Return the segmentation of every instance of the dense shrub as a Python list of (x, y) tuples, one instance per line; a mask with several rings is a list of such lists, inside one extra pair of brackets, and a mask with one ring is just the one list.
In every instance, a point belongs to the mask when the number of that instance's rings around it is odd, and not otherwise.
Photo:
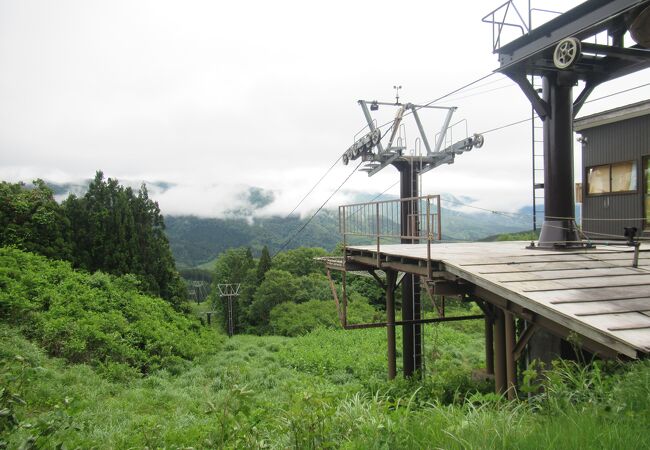
[[(297, 304), (290, 302), (285, 302), (273, 308), (270, 315), (270, 325), (274, 334), (289, 336), (297, 336), (305, 334), (320, 327), (336, 328), (341, 326), (333, 300), (311, 300), (304, 303)], [(370, 322), (377, 319), (378, 312), (362, 297), (355, 295), (348, 305), (348, 319), (349, 323)]]
[(0, 246), (12, 245), (27, 251), (33, 251), (52, 258), (63, 259), (70, 259), (69, 223), (63, 212), (55, 200), (53, 192), (42, 180), (35, 180), (33, 188), (28, 188), (22, 183), (14, 183), (0, 182)]
[(114, 372), (122, 365), (134, 368), (143, 373), (162, 367), (173, 369), (184, 361), (201, 354), (207, 341), (202, 335), (203, 331), (196, 320), (176, 312), (168, 302), (140, 293), (138, 279), (130, 275), (116, 277), (98, 272), (92, 275), (74, 271), (67, 262), (54, 261), (12, 248), (0, 248), (0, 319), (21, 326), (27, 336), (36, 340), (51, 354), (75, 363), (88, 363)]

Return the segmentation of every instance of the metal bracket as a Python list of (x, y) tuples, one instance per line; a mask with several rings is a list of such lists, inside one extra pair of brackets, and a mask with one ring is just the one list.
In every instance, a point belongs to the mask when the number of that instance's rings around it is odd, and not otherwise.
[(531, 103), (535, 111), (542, 120), (544, 120), (548, 117), (550, 117), (550, 112), (548, 103), (541, 98), (526, 76), (519, 73), (508, 72), (504, 73), (515, 82), (521, 89)]

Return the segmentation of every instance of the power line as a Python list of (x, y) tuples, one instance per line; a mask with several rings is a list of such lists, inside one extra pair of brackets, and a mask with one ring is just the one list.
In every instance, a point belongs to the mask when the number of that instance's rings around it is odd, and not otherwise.
[(278, 253), (284, 250), (289, 244), (294, 239), (301, 233), (324, 207), (352, 176), (354, 174), (364, 161), (360, 161), (358, 165), (354, 169), (343, 181), (331, 194), (308, 220), (291, 236), (273, 256), (272, 259), (276, 257)]
[(298, 208), (304, 201), (314, 190), (330, 172), (342, 158), (341, 154), (334, 162), (330, 167), (321, 177), (307, 193), (298, 203), (293, 209), (287, 216), (286, 218), (290, 217)]
[(450, 203), (456, 204), (475, 209), (487, 212), (498, 215), (501, 215), (509, 217), (516, 216), (520, 216), (524, 217), (527, 216), (522, 214), (516, 213), (511, 213), (497, 210), (493, 210), (466, 204), (462, 202), (456, 200), (452, 200), (441, 198), (441, 200), (445, 202)]
[(529, 117), (529, 118), (524, 119), (504, 125), (485, 131), (480, 133), (480, 134), (484, 135), (488, 133), (500, 130), (516, 125), (531, 121), (533, 119)]
[(506, 85), (500, 86), (486, 90), (472, 93), (472, 94), (467, 95), (459, 97), (453, 97), (449, 100), (454, 102), (465, 99), (472, 98), (476, 96), (481, 95), (499, 90), (509, 88), (516, 87), (516, 85), (514, 84), (508, 84)]
[(586, 101), (585, 102), (585, 103), (589, 103), (604, 99), (620, 94), (632, 91), (643, 87), (650, 86), (650, 83), (646, 83), (635, 87), (630, 88), (610, 94), (597, 98)]
[[(643, 87), (650, 86), (650, 83), (647, 83), (640, 85), (620, 91), (609, 94), (601, 97), (586, 101), (585, 103), (589, 103), (608, 98), (624, 93), (632, 91)], [(514, 122), (498, 127), (479, 133), (484, 135), (491, 132), (501, 130), (512, 126), (531, 121), (533, 119), (529, 117), (529, 118), (524, 119)]]
[(401, 182), (399, 181), (397, 181), (382, 192), (373, 198), (371, 201), (372, 202), (376, 200), (382, 196), (387, 192)]

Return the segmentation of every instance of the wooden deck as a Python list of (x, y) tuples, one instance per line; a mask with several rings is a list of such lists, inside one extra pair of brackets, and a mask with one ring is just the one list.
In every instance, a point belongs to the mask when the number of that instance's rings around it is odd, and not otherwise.
[[(463, 280), (538, 315), (618, 353), (633, 358), (650, 353), (650, 250), (641, 247), (638, 268), (633, 268), (633, 248), (624, 246), (601, 246), (587, 250), (555, 251), (525, 248), (529, 242), (496, 242), (492, 243), (471, 243), (437, 244), (431, 246), (431, 264), (438, 277)], [(349, 246), (349, 261), (367, 265), (379, 259), (381, 266), (398, 265), (402, 271), (421, 274), (427, 263), (427, 246), (423, 244), (402, 244), (398, 245), (381, 245), (378, 256), (376, 246)]]

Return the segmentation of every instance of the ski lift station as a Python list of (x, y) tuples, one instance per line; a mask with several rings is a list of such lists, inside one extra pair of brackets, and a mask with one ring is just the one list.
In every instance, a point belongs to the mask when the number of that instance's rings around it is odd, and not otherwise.
[[(386, 329), (388, 378), (397, 376), (395, 327), (402, 327), (402, 364), (404, 376), (411, 376), (422, 369), (422, 325), (455, 320), (481, 320), (485, 323), (486, 371), (494, 377), (496, 390), (513, 396), (517, 385), (517, 367), (535, 359), (547, 362), (556, 357), (570, 357), (577, 345), (586, 352), (601, 358), (636, 359), (650, 354), (650, 252), (642, 242), (649, 226), (650, 105), (648, 101), (576, 120), (576, 116), (595, 87), (610, 80), (650, 67), (650, 0), (588, 0), (537, 27), (531, 27), (530, 4), (525, 12), (508, 0), (483, 18), (493, 29), (493, 49), (499, 65), (494, 70), (514, 80), (534, 110), (533, 130), (543, 148), (533, 148), (533, 187), (543, 211), (536, 207), (536, 222), (542, 223), (538, 242), (442, 243), (440, 196), (420, 194), (418, 182), (421, 175), (460, 158), (472, 158), (472, 151), (489, 151), (489, 140), (472, 133), (459, 140), (450, 139), (448, 132), (456, 107), (445, 107), (437, 136), (427, 136), (419, 114), (434, 106), (400, 103), (398, 86), (395, 102), (360, 100), (359, 104), (369, 130), (342, 155), (345, 164), (356, 162), (371, 176), (391, 165), (400, 175), (400, 199), (339, 206), (339, 222), (344, 245), (343, 258), (324, 258), (342, 325), (348, 329), (382, 327)], [(386, 322), (353, 325), (347, 321), (346, 278), (362, 273), (374, 277), (386, 294)], [(573, 155), (574, 129), (580, 132), (583, 156), (583, 229), (576, 224)], [(444, 298), (452, 296), (478, 304), (481, 315), (454, 317), (445, 316)], [(408, 149), (401, 138), (400, 125), (409, 120), (419, 132), (420, 150)], [(393, 122), (382, 131), (372, 116), (379, 108), (396, 110)], [(423, 318), (421, 302), (432, 302), (438, 316)], [(331, 271), (342, 271), (342, 295), (332, 280)], [(395, 292), (401, 290), (401, 320), (396, 320)], [(504, 29), (520, 33), (515, 39), (504, 43)], [(574, 99), (577, 83), (583, 86)]]

